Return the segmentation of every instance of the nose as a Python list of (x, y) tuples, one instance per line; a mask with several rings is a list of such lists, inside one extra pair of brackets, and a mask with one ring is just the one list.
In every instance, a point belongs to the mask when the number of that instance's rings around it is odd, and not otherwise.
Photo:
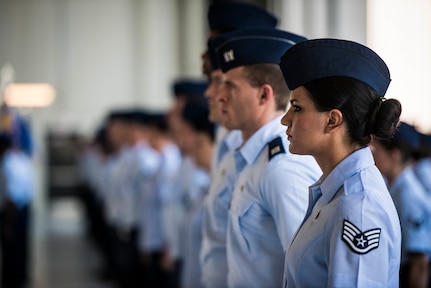
[(212, 87), (213, 87), (212, 81), (210, 80), (208, 85), (205, 91), (204, 92), (205, 97), (210, 98), (211, 98), (212, 94), (213, 95), (212, 91), (213, 91)]
[(284, 115), (281, 119), (281, 124), (285, 126), (289, 126), (290, 123), (289, 118), (289, 114), (290, 108)]
[(226, 87), (223, 85), (221, 85), (218, 89), (216, 95), (215, 94), (215, 99), (220, 102), (224, 102), (223, 103), (227, 102), (227, 94)]

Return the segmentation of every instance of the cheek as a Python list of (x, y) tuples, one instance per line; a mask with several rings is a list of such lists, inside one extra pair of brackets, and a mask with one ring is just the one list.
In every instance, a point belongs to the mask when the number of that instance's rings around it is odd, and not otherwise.
[(308, 117), (295, 117), (292, 122), (292, 130), (297, 132), (299, 135), (300, 136), (304, 134), (306, 133), (304, 132), (313, 132), (315, 124), (317, 123), (313, 123)]

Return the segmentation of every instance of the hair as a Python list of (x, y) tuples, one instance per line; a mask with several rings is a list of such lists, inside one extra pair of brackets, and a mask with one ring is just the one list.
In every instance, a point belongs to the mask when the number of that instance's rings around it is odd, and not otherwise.
[(189, 124), (194, 131), (206, 134), (210, 139), (213, 143), (215, 140), (215, 124), (209, 120), (209, 110), (206, 105), (187, 103), (183, 110), (181, 115), (183, 120)]
[(284, 80), (282, 72), (279, 65), (273, 64), (255, 64), (251, 65), (244, 66), (244, 70), (247, 78), (253, 87), (259, 87), (265, 84), (269, 84), (272, 88), (275, 96), (276, 105), (276, 109), (281, 111), (285, 111), (287, 107), (289, 101), (290, 91), (287, 86)]
[(398, 125), (401, 112), (401, 103), (395, 99), (390, 99), (386, 100), (380, 97), (373, 89), (363, 82), (349, 77), (339, 76), (316, 79), (315, 80), (303, 85), (309, 92), (314, 102), (318, 111), (329, 111), (333, 109), (337, 109), (341, 111), (344, 120), (347, 126), (348, 132), (352, 143), (357, 143), (361, 146), (367, 146), (371, 141), (372, 134), (377, 139), (383, 140), (390, 139), (394, 134)]
[(154, 114), (150, 116), (149, 117), (148, 122), (148, 126), (153, 128), (163, 133), (167, 133), (169, 130), (169, 128), (166, 115), (162, 113), (160, 114)]

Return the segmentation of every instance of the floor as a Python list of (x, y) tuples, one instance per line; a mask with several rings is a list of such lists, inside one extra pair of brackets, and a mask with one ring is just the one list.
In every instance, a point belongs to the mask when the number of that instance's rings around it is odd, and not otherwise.
[(85, 230), (86, 224), (83, 215), (83, 210), (80, 202), (73, 198), (61, 198), (38, 206), (33, 209), (32, 241), (31, 280), (30, 288), (109, 288), (114, 287), (111, 283), (101, 281), (97, 276), (101, 266), (101, 260), (98, 252), (86, 236)]

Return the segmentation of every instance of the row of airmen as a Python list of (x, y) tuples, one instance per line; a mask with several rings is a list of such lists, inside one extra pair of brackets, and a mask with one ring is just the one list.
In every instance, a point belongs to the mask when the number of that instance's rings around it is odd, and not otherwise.
[[(208, 189), (210, 178), (209, 174), (215, 133), (214, 124), (208, 120), (208, 109), (203, 96), (206, 84), (198, 81), (182, 81), (175, 85), (177, 107), (168, 115), (140, 110), (115, 111), (108, 115), (104, 128), (99, 131), (91, 149), (86, 149), (81, 158), (81, 174), (85, 184), (85, 189), (82, 194), (86, 203), (91, 229), (104, 254), (108, 270), (118, 281), (121, 287), (133, 287), (139, 283), (144, 286), (152, 287), (167, 286), (168, 282), (177, 283), (179, 275), (175, 275), (174, 268), (179, 265), (180, 251), (189, 250), (187, 241), (180, 240), (184, 227), (193, 224), (193, 218), (185, 221), (185, 217), (192, 217)], [(177, 125), (178, 133), (175, 143), (171, 140), (173, 135), (168, 128)], [(196, 270), (190, 267), (191, 273)]]
[(427, 287), (431, 249), (431, 218), (429, 181), (430, 169), (429, 136), (422, 135), (407, 123), (398, 124), (402, 109), (399, 100), (383, 98), (391, 81), (388, 67), (376, 53), (367, 47), (351, 41), (336, 39), (308, 39), (276, 28), (278, 20), (265, 10), (246, 3), (229, 1), (211, 4), (208, 11), (209, 35), (207, 50), (203, 55), (203, 71), (209, 80), (208, 86), (187, 82), (177, 82), (174, 105), (167, 115), (141, 112), (112, 113), (98, 138), (103, 149), (86, 160), (84, 174), (94, 193), (88, 209), (100, 243), (121, 287), (132, 287), (140, 282), (143, 287), (371, 287)]

